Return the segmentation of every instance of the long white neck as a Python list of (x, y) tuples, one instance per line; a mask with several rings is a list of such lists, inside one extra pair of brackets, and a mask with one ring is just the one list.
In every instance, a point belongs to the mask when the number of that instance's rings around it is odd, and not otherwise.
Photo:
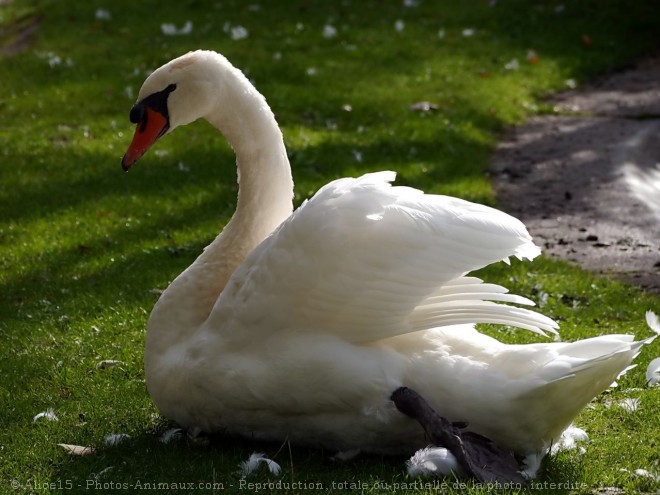
[[(292, 213), (293, 182), (290, 167), (280, 130), (270, 109), (264, 99), (238, 70), (232, 68), (229, 74), (223, 73), (224, 86), (215, 104), (204, 117), (224, 134), (236, 153), (239, 188), (237, 207), (233, 217), (223, 230), (190, 267), (177, 277), (163, 294), (152, 312), (148, 328), (147, 345), (167, 346), (199, 327), (207, 318), (231, 275), (248, 254), (284, 220)], [(165, 329), (174, 334), (166, 337), (160, 333)], [(150, 334), (158, 333), (157, 337), (149, 338)]]

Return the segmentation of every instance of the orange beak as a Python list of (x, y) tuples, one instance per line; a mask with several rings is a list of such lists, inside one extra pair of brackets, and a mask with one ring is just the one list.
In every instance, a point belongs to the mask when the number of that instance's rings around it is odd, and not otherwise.
[(168, 120), (164, 115), (157, 111), (147, 107), (141, 120), (137, 125), (132, 141), (122, 159), (122, 167), (124, 171), (128, 171), (131, 166), (144, 155), (157, 139), (163, 135), (169, 128), (169, 124)]

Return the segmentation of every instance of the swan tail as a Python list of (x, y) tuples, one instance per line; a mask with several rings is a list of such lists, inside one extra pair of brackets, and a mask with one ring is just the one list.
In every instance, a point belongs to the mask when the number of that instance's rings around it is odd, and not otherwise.
[(438, 289), (413, 311), (410, 317), (410, 324), (415, 331), (450, 325), (483, 323), (504, 324), (528, 330), (547, 337), (547, 332), (558, 338), (557, 323), (551, 319), (539, 313), (523, 308), (497, 303), (502, 302), (533, 306), (534, 302), (526, 298), (513, 294), (509, 294), (507, 289), (498, 285), (484, 283), (476, 277), (460, 277)]
[[(535, 418), (535, 424), (527, 426), (534, 429), (541, 428), (545, 431), (537, 437), (544, 439), (543, 445), (537, 445), (526, 453), (545, 451), (560, 440), (562, 433), (571, 423), (580, 410), (634, 366), (630, 365), (643, 346), (652, 342), (655, 336), (639, 341), (634, 341), (634, 336), (625, 334), (614, 334), (595, 337), (571, 343), (563, 343), (551, 344), (558, 347), (557, 355), (535, 371), (529, 382), (537, 384), (518, 397), (518, 407), (526, 411), (526, 417)], [(552, 404), (552, 414), (548, 415), (547, 406)], [(545, 423), (537, 421), (540, 418), (546, 418)]]

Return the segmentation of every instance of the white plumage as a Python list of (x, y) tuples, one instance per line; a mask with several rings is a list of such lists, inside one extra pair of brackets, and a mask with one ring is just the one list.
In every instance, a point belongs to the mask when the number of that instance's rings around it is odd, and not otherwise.
[[(481, 284), (478, 279), (463, 277), (465, 273), (511, 256), (532, 257), (539, 252), (521, 223), (500, 211), (453, 198), (427, 195), (408, 187), (390, 187), (394, 172), (380, 172), (353, 179), (340, 179), (327, 185), (283, 222), (278, 229), (252, 251), (234, 273), (215, 305), (206, 325), (214, 329), (222, 325), (237, 338), (249, 341), (264, 334), (258, 322), (267, 320), (270, 333), (294, 330), (320, 332), (353, 343), (366, 343), (448, 324), (483, 322), (516, 324), (545, 335), (543, 329), (555, 333), (555, 322), (538, 314), (522, 309), (495, 304), (487, 299), (532, 304), (529, 300), (506, 294), (502, 287)], [(245, 333), (249, 328), (258, 334)]]
[[(487, 322), (517, 326), (543, 335), (556, 333), (556, 323), (543, 315), (505, 303), (528, 305), (532, 302), (468, 275), (471, 271), (512, 256), (530, 260), (540, 253), (522, 223), (501, 211), (454, 198), (428, 195), (410, 188), (391, 186), (395, 173), (381, 172), (333, 181), (292, 214), (293, 181), (281, 133), (266, 102), (245, 77), (222, 56), (212, 52), (192, 52), (157, 69), (143, 84), (132, 118), (158, 95), (166, 100), (168, 126), (149, 134), (155, 141), (163, 132), (204, 117), (225, 135), (236, 152), (240, 187), (236, 213), (224, 230), (164, 293), (153, 311), (148, 326), (145, 365), (148, 390), (163, 414), (190, 429), (210, 431), (222, 430), (255, 438), (274, 439), (335, 449), (409, 454), (426, 445), (420, 425), (398, 412), (390, 400), (393, 390), (405, 385), (419, 392), (443, 417), (469, 423), (469, 428), (524, 456), (548, 450), (584, 405), (609, 385), (638, 352), (641, 344), (628, 335), (608, 335), (578, 342), (507, 345), (474, 330), (474, 323)], [(142, 134), (147, 125), (139, 127), (123, 163), (126, 169), (146, 151)], [(149, 125), (165, 121), (150, 114)]]

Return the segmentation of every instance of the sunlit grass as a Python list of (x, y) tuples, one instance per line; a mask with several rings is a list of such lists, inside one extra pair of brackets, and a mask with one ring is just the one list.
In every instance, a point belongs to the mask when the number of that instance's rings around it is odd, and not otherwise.
[[(190, 0), (178, 3), (18, 0), (0, 8), (0, 24), (39, 14), (42, 22), (29, 49), (17, 56), (0, 60), (0, 412), (0, 493), (43, 493), (94, 488), (94, 482), (219, 482), (228, 491), (239, 491), (238, 464), (254, 451), (265, 451), (284, 466), (283, 481), (321, 482), (327, 491), (343, 481), (347, 492), (379, 493), (408, 482), (402, 459), (360, 458), (348, 464), (332, 463), (328, 453), (224, 438), (202, 447), (184, 439), (165, 445), (157, 440), (169, 424), (157, 414), (144, 386), (142, 360), (146, 319), (160, 291), (197, 256), (230, 218), (236, 198), (234, 158), (229, 147), (210, 125), (198, 122), (167, 137), (128, 175), (118, 165), (133, 130), (127, 115), (146, 73), (173, 57), (197, 47), (219, 50), (245, 71), (270, 102), (284, 133), (296, 181), (296, 204), (332, 179), (382, 169), (398, 171), (398, 183), (495, 205), (487, 171), (490, 154), (502, 130), (534, 113), (544, 95), (565, 88), (567, 78), (580, 81), (625, 64), (656, 45), (660, 22), (654, 2), (581, 1), (563, 2), (438, 2), (422, 0), (413, 8), (398, 2), (254, 2)], [(660, 353), (658, 342), (637, 357), (639, 363), (609, 396), (600, 398), (576, 420), (592, 434), (586, 453), (565, 453), (545, 463), (540, 482), (576, 482), (584, 492), (614, 485), (632, 493), (658, 490), (658, 484), (632, 473), (640, 467), (658, 473), (659, 392), (626, 392), (630, 388), (644, 388), (644, 365)], [(480, 274), (540, 302), (542, 311), (559, 320), (566, 341), (606, 333), (635, 333), (638, 339), (649, 335), (642, 316), (648, 308), (660, 313), (660, 301), (629, 286), (590, 275), (565, 264), (543, 259), (531, 263), (493, 266)], [(641, 397), (640, 409), (631, 416), (605, 404), (605, 398)], [(189, 18), (195, 27), (189, 36), (164, 37), (159, 24), (170, 21), (180, 26)], [(510, 342), (533, 342), (536, 337), (491, 325), (484, 330)], [(89, 457), (69, 457), (57, 443), (96, 446), (99, 452)], [(114, 448), (103, 445), (109, 433), (126, 433), (132, 438)], [(434, 112), (414, 112), (409, 106), (424, 100), (438, 106)], [(36, 414), (52, 407), (60, 421), (31, 420)], [(249, 31), (247, 39), (232, 40), (230, 27), (241, 25)], [(98, 369), (97, 363), (109, 359), (122, 362), (114, 368)], [(324, 25), (334, 25), (338, 33), (330, 39), (322, 36)], [(414, 493), (436, 493), (432, 488), (407, 486)], [(107, 9), (112, 19), (96, 19), (97, 9)], [(447, 493), (465, 493), (449, 479)], [(256, 482), (278, 481), (263, 474), (255, 477)], [(486, 493), (486, 488), (471, 487), (469, 493)], [(505, 69), (515, 58), (518, 69)]]

